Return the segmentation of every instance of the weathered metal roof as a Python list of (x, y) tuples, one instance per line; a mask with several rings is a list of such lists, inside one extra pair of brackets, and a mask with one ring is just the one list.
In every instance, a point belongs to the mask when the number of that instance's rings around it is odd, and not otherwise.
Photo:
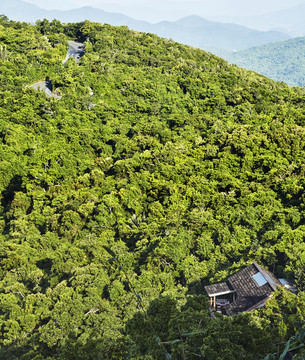
[(228, 280), (236, 292), (236, 300), (229, 305), (226, 309), (227, 315), (232, 315), (237, 313), (246, 311), (251, 308), (265, 300), (271, 295), (274, 290), (274, 288), (270, 285), (268, 281), (262, 285), (259, 285), (252, 275), (259, 273), (256, 263), (249, 266), (239, 271), (235, 274), (231, 276)]
[(234, 292), (233, 288), (226, 282), (221, 282), (223, 283), (214, 284), (206, 286), (205, 285), (205, 289), (210, 297), (214, 296), (218, 296), (231, 293)]
[(277, 286), (281, 284), (272, 273), (258, 265), (254, 261), (254, 263), (241, 270), (229, 277), (227, 281), (219, 284), (205, 286), (205, 289), (210, 297), (222, 295), (235, 292), (235, 300), (226, 307), (226, 311), (228, 315), (231, 315), (250, 310), (263, 303), (267, 300), (276, 288)]

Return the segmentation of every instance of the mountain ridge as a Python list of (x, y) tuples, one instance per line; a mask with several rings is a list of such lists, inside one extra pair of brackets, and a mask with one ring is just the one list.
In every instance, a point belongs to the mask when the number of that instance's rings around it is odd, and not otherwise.
[(305, 26), (303, 21), (305, 12), (305, 4), (301, 4), (292, 8), (273, 12), (263, 15), (258, 16), (230, 17), (213, 17), (210, 19), (215, 20), (229, 22), (234, 22), (245, 26), (245, 24), (252, 28), (262, 30), (281, 29), (284, 31), (291, 33), (294, 37), (299, 36), (305, 36)]
[(237, 65), (262, 74), (277, 81), (283, 81), (292, 86), (305, 86), (305, 61), (304, 57), (305, 47), (305, 37), (299, 37), (279, 42), (272, 43), (247, 49), (242, 51), (233, 52), (227, 52), (215, 49), (210, 49), (212, 51), (228, 61)]
[[(14, 7), (10, 5), (5, 8), (5, 3), (0, 3), (0, 12), (5, 13), (10, 18), (14, 20), (35, 21), (39, 18), (45, 18), (52, 20), (55, 18), (63, 22), (75, 22), (88, 20), (111, 24), (116, 26), (125, 25), (135, 30), (155, 33), (160, 36), (173, 39), (176, 41), (204, 49), (212, 46), (223, 48), (227, 50), (239, 50), (271, 42), (288, 39), (289, 35), (279, 32), (267, 32), (257, 31), (238, 25), (212, 22), (197, 16), (196, 21), (202, 25), (195, 27), (192, 21), (193, 17), (186, 17), (175, 22), (161, 22), (154, 24), (133, 19), (123, 14), (107, 12), (90, 6), (69, 10), (56, 11), (52, 10), (44, 10), (29, 4), (21, 0), (15, 0)], [(188, 22), (188, 26), (184, 25)]]

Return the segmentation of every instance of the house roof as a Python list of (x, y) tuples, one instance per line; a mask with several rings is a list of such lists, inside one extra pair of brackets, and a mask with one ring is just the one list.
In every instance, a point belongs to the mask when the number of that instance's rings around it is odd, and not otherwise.
[(228, 294), (234, 292), (234, 290), (231, 286), (229, 282), (221, 282), (223, 283), (214, 284), (206, 286), (205, 285), (205, 289), (210, 297), (223, 295)]
[(227, 281), (222, 283), (206, 286), (205, 289), (210, 297), (224, 295), (230, 293), (235, 292), (235, 301), (231, 302), (226, 308), (227, 315), (231, 315), (250, 310), (263, 304), (265, 300), (267, 300), (280, 283), (271, 272), (263, 268), (254, 262), (254, 263), (230, 276)]

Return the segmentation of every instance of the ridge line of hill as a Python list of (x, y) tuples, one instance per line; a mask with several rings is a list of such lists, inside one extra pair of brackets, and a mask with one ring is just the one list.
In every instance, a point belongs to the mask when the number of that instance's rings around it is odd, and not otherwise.
[(31, 22), (45, 18), (50, 20), (57, 19), (63, 22), (74, 22), (87, 20), (114, 25), (125, 25), (134, 30), (153, 33), (166, 38), (171, 38), (179, 42), (204, 49), (211, 46), (222, 48), (229, 50), (237, 50), (280, 40), (288, 39), (289, 35), (281, 32), (273, 31), (266, 32), (250, 29), (240, 25), (213, 22), (200, 18), (195, 22), (201, 26), (194, 27), (194, 22), (192, 16), (181, 19), (175, 22), (161, 22), (153, 24), (143, 21), (136, 20), (122, 14), (108, 12), (95, 8), (89, 6), (65, 11), (45, 10), (39, 8), (20, 0), (14, 0), (13, 3), (4, 1), (0, 3), (0, 13), (4, 13), (10, 18), (14, 20)]

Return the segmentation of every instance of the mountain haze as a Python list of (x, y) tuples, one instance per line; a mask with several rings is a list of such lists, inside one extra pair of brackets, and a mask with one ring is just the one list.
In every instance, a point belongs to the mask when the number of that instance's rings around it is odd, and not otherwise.
[(304, 20), (305, 14), (305, 4), (300, 4), (300, 5), (287, 9), (279, 11), (271, 12), (267, 14), (258, 16), (248, 16), (240, 17), (242, 16), (224, 17), (213, 17), (213, 19), (218, 19), (218, 21), (231, 22), (259, 30), (271, 30), (275, 29), (279, 31), (283, 31), (291, 34), (291, 36), (300, 36), (305, 35), (305, 24)]
[(210, 47), (215, 47), (227, 50), (238, 50), (277, 41), (285, 40), (290, 37), (286, 34), (274, 31), (262, 32), (250, 29), (239, 25), (214, 22), (209, 21), (194, 15), (192, 16), (186, 17), (175, 22), (161, 22), (150, 27), (150, 31), (166, 38), (172, 38), (177, 41), (193, 46), (198, 47), (202, 49), (206, 49)]
[(246, 68), (252, 70), (256, 71), (277, 81), (283, 81), (290, 85), (297, 86), (305, 86), (305, 40), (304, 36), (299, 38), (291, 39), (282, 42), (272, 43), (263, 46), (251, 48), (243, 51), (233, 52), (234, 53), (218, 52), (221, 56), (230, 62)]
[(63, 22), (75, 22), (88, 20), (115, 25), (125, 25), (134, 30), (153, 33), (166, 38), (171, 38), (176, 41), (186, 44), (204, 49), (212, 47), (221, 48), (228, 50), (239, 50), (272, 42), (289, 39), (288, 35), (280, 32), (272, 31), (264, 32), (251, 29), (238, 25), (213, 22), (204, 19), (198, 16), (190, 16), (175, 22), (169, 22), (165, 21), (155, 24), (151, 24), (147, 22), (136, 20), (122, 14), (108, 12), (88, 6), (76, 9), (64, 11), (48, 10), (44, 10), (20, 0), (6, 0), (0, 4), (0, 13), (6, 14), (10, 18), (14, 20), (33, 22), (37, 19), (41, 19), (45, 18), (50, 20), (57, 19)]
[(74, 8), (86, 5), (95, 7), (110, 12), (123, 13), (128, 16), (153, 23), (159, 22), (164, 20), (169, 21), (175, 21), (183, 17), (196, 14), (204, 18), (215, 16), (226, 16), (259, 15), (266, 14), (280, 10), (292, 8), (305, 1), (303, 0), (275, 0), (257, 0), (254, 2), (238, 0), (219, 0), (211, 1), (189, 0), (154, 0), (153, 2), (149, 0), (125, 0), (121, 1), (111, 0), (55, 0), (51, 1), (45, 0), (24, 0), (37, 5), (37, 6), (48, 9), (58, 9), (65, 10), (69, 8)]

